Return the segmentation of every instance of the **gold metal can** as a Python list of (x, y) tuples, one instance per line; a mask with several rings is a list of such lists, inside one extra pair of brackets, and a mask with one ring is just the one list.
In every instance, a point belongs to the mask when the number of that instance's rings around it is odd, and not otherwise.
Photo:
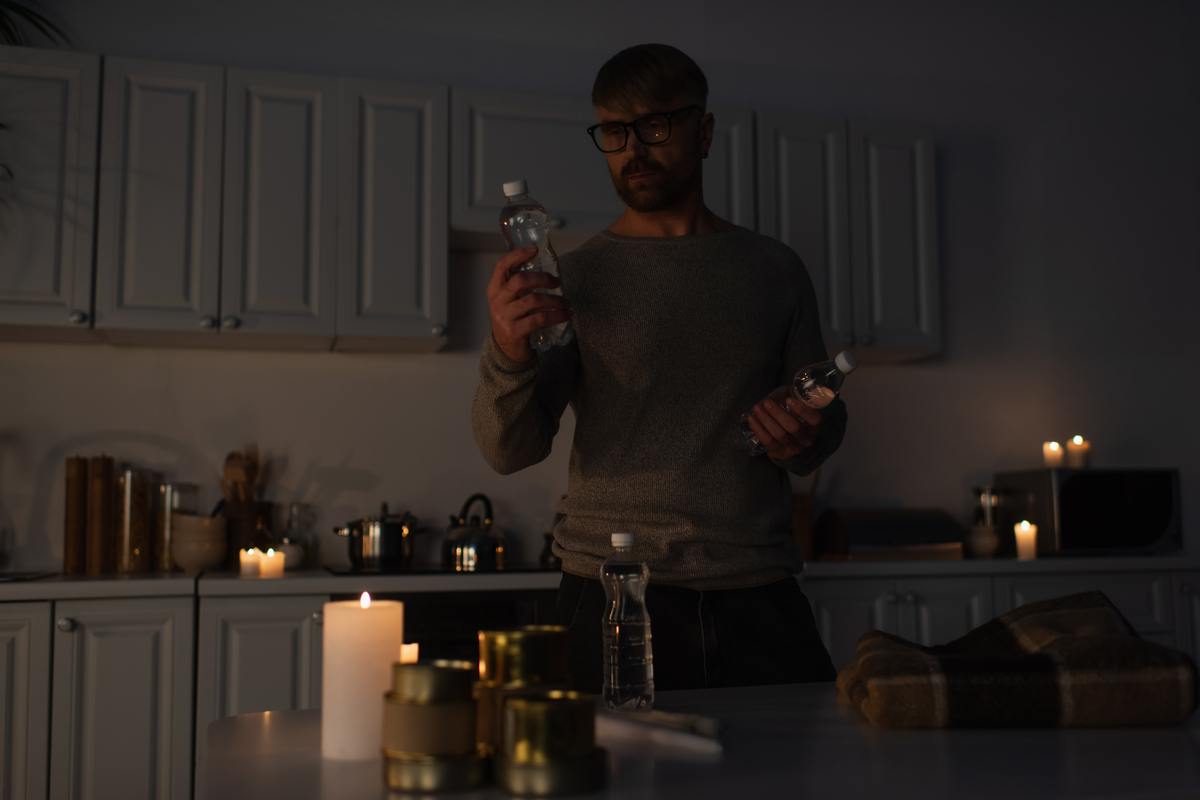
[(504, 790), (514, 795), (541, 796), (581, 793), (595, 790), (602, 784), (606, 754), (595, 746), (595, 695), (571, 691), (552, 691), (508, 698), (504, 707), (504, 730), (502, 750), (494, 759), (496, 783)]
[(531, 625), (509, 630), (479, 632), (480, 657), (479, 668), (479, 681), (492, 684), (527, 683), (569, 683), (566, 627), (554, 625)]
[(418, 661), (414, 663), (397, 663), (393, 665), (393, 680), (392, 691), (386, 696), (390, 702), (423, 704), (470, 701), (473, 697), (476, 669), (475, 663), (463, 660), (432, 659)]
[[(452, 757), (465, 757), (476, 752), (476, 703), (472, 695), (476, 666), (473, 662), (446, 660), (431, 660), (393, 665), (393, 690), (385, 695), (383, 729), (383, 749), (388, 757), (417, 759), (427, 756)], [(437, 769), (436, 765), (428, 768), (405, 767), (411, 774), (424, 768), (424, 774)]]
[(487, 759), (475, 754), (462, 757), (446, 757), (385, 753), (384, 768), (385, 783), (390, 790), (405, 792), (432, 792), (469, 790), (481, 786), (487, 778)]

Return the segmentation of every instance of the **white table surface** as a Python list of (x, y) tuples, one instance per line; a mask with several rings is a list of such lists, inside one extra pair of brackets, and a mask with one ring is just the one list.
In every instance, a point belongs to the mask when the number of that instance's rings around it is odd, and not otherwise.
[[(675, 798), (693, 800), (742, 797), (931, 799), (943, 798), (1200, 798), (1200, 720), (1196, 714), (1185, 724), (1170, 727), (1087, 729), (978, 729), (890, 731), (873, 728), (838, 693), (832, 683), (659, 693), (657, 707), (714, 716), (722, 722), (725, 751), (721, 757), (691, 757), (646, 747), (611, 746), (607, 786), (590, 798)], [(208, 727), (207, 796), (212, 800), (372, 800), (389, 797), (382, 783), (382, 762), (331, 762), (319, 758), (319, 711), (252, 713), (216, 721)], [(490, 788), (470, 793), (437, 795), (446, 798), (500, 798), (508, 795)]]

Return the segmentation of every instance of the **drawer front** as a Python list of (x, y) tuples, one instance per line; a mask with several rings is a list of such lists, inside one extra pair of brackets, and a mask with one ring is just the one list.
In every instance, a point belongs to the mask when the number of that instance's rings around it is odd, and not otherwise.
[(889, 579), (860, 579), (806, 580), (801, 583), (801, 588), (810, 602), (818, 631), (836, 669), (840, 670), (854, 660), (857, 643), (861, 635), (870, 630), (881, 630), (894, 634), (898, 634), (896, 580)]
[(1098, 573), (1021, 576), (996, 576), (993, 581), (995, 596), (995, 613), (1002, 614), (1026, 603), (1092, 590), (1102, 591), (1126, 618), (1139, 634), (1169, 634), (1175, 631), (1173, 592), (1170, 573)]

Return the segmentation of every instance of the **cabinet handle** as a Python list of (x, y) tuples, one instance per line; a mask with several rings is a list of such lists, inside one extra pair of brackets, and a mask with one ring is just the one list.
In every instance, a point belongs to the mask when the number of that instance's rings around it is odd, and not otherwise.
[(446, 326), (441, 324), (437, 324), (432, 327), (431, 332), (434, 336), (441, 336), (445, 334), (446, 330)]
[(70, 322), (77, 324), (83, 324), (87, 322), (88, 316), (86, 313), (80, 310), (75, 310), (70, 313), (69, 318)]
[(915, 605), (917, 599), (915, 593), (911, 592), (907, 592), (904, 598), (905, 602), (910, 605)]
[(886, 602), (890, 604), (895, 604), (897, 601), (897, 593), (894, 591), (889, 591), (885, 596)]
[(232, 315), (228, 315), (222, 321), (222, 326), (226, 329), (232, 330), (237, 329), (240, 325), (240, 319)]
[(76, 623), (74, 619), (67, 617), (63, 617), (58, 620), (56, 624), (58, 630), (68, 634), (76, 629)]
[(1191, 589), (1189, 583), (1183, 583), (1180, 587), (1180, 593), (1186, 596), (1191, 594)]
[(312, 619), (315, 624), (319, 625), (323, 625), (323, 612), (314, 612), (312, 615)]
[(216, 318), (210, 315), (205, 315), (199, 319), (199, 326), (203, 329), (210, 330), (216, 327), (217, 323)]

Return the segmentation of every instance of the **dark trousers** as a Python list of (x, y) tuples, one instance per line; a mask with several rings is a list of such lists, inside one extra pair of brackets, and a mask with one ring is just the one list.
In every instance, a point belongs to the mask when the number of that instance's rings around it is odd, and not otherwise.
[[(837, 674), (818, 634), (810, 606), (795, 579), (788, 578), (768, 585), (741, 589), (702, 591), (652, 584), (647, 589), (646, 604), (650, 616), (656, 690), (668, 690), (833, 681)], [(569, 664), (575, 688), (596, 693), (601, 692), (603, 654), (601, 621), (607, 609), (602, 582), (564, 573), (557, 596), (556, 623), (568, 626)]]

